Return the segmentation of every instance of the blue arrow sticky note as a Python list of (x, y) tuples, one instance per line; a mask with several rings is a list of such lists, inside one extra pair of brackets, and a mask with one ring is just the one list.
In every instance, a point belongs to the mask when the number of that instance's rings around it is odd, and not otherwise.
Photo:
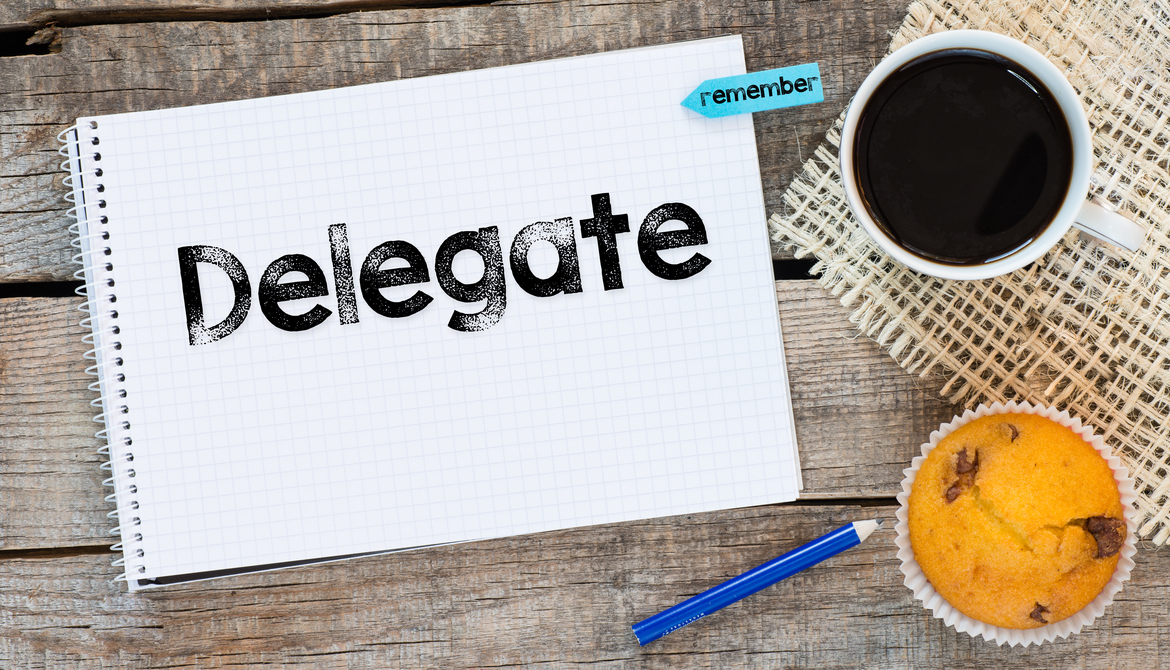
[(704, 81), (681, 102), (683, 106), (710, 118), (789, 107), (824, 101), (823, 88), (817, 63), (808, 63), (788, 67), (708, 80)]

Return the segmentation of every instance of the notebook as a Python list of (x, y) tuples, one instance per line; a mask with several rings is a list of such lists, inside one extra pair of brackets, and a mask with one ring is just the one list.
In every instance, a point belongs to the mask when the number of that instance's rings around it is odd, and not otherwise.
[(64, 136), (85, 291), (102, 436), (124, 576), (131, 590), (231, 573), (431, 545), (793, 500), (801, 484), (751, 115), (705, 119), (679, 104), (703, 80), (745, 73), (741, 39), (735, 36), (308, 93), (180, 108), (81, 118)]

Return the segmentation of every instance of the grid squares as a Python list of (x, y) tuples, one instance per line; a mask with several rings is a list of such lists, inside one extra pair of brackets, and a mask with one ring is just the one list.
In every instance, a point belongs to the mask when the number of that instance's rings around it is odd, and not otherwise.
[[(707, 121), (678, 104), (702, 80), (745, 72), (741, 41), (731, 37), (328, 91), (100, 118), (124, 350), (130, 394), (147, 578), (151, 578), (789, 500), (798, 496), (800, 476), (771, 276), (753, 128), (749, 115)], [(383, 292), (398, 301), (420, 289), (434, 301), (414, 316), (391, 320), (374, 313), (358, 294), (359, 323), (339, 323), (327, 227), (346, 223), (355, 281), (368, 251), (386, 240), (408, 240), (427, 260), (429, 282)], [(175, 250), (195, 243), (222, 247), (244, 263), (252, 290), (250, 310), (240, 329), (209, 345), (189, 346)], [(502, 246), (507, 304), (501, 321), (485, 331), (465, 334), (446, 327), (452, 312), (481, 309), (446, 296), (436, 280), (436, 250), (455, 232), (496, 226)], [(522, 226), (566, 217), (573, 219), (583, 292), (542, 298), (522, 292), (509, 267), (509, 245)], [(700, 252), (713, 263), (689, 280), (668, 281), (649, 274), (638, 257), (637, 230), (649, 210), (668, 202), (685, 202), (702, 214), (708, 245), (662, 253), (672, 263)], [(334, 313), (319, 326), (296, 334), (279, 330), (262, 315), (255, 289), (268, 263), (292, 252), (311, 256), (326, 276), (330, 295), (280, 305), (295, 314), (320, 304)], [(609, 192), (614, 214), (628, 214), (631, 233), (617, 236), (624, 289), (603, 290), (597, 240), (580, 236), (580, 220), (593, 216), (590, 195)], [(224, 318), (232, 304), (231, 285), (214, 267), (199, 266), (209, 324)], [(475, 260), (465, 253), (455, 258), (455, 276), (479, 276)], [(534, 247), (533, 268), (549, 273), (551, 267)]]

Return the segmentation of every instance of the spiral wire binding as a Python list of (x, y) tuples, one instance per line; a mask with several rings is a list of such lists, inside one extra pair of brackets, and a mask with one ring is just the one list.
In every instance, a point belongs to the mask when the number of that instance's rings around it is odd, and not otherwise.
[[(78, 324), (89, 332), (81, 340), (92, 347), (83, 356), (90, 363), (85, 372), (98, 378), (87, 387), (99, 395), (90, 404), (99, 411), (92, 419), (103, 426), (94, 435), (105, 443), (98, 451), (103, 460), (99, 468), (108, 475), (101, 484), (114, 490), (104, 499), (117, 507), (106, 516), (117, 523), (109, 532), (120, 539), (110, 550), (123, 553), (111, 565), (125, 569), (114, 581), (129, 581), (131, 573), (145, 573), (143, 537), (135, 528), (141, 525), (140, 517), (121, 518), (121, 512), (137, 510), (135, 471), (132, 466), (130, 407), (126, 402), (125, 374), (122, 370), (121, 342), (115, 338), (120, 333), (114, 288), (112, 251), (106, 213), (105, 184), (99, 181), (105, 172), (99, 165), (101, 157), (96, 148), (101, 142), (96, 133), (85, 139), (96, 149), (82, 157), (82, 130), (97, 130), (97, 121), (90, 121), (86, 124), (72, 126), (58, 134), (59, 153), (66, 157), (60, 168), (70, 173), (63, 181), (72, 190), (64, 196), (73, 205), (66, 213), (76, 221), (69, 227), (75, 252), (71, 261), (81, 266), (72, 276), (84, 282), (75, 292), (85, 300), (78, 309), (88, 315)], [(97, 216), (90, 216), (90, 210), (97, 210)]]

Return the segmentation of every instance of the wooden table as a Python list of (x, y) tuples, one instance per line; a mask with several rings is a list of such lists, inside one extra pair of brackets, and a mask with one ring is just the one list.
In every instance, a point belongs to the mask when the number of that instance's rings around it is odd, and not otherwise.
[(904, 0), (573, 2), (532, 0), (459, 6), (459, 0), (344, 0), (317, 4), (256, 0), (214, 0), (172, 7), (163, 0), (137, 0), (131, 7), (106, 0), (9, 0), (0, 10), (0, 54), (45, 53), (0, 57), (0, 345), (0, 668), (231, 667), (421, 668), (578, 667), (1006, 667), (1155, 667), (1164, 656), (1170, 594), (1170, 554), (1142, 549), (1131, 581), (1105, 616), (1076, 638), (1025, 650), (1001, 648), (947, 628), (913, 600), (898, 571), (891, 522), (867, 543), (653, 644), (639, 649), (628, 627), (638, 620), (852, 519), (893, 518), (902, 472), (927, 434), (955, 410), (937, 398), (940, 380), (911, 377), (851, 327), (839, 303), (806, 278), (776, 281), (806, 486), (801, 502), (522, 536), (223, 579), (130, 595), (114, 578), (101, 474), (74, 296), (62, 180), (55, 136), (77, 117), (305, 91), (733, 33), (744, 35), (749, 71), (819, 61), (827, 92), (824, 104), (756, 115), (760, 159), (769, 211), (887, 44), (906, 11)]

